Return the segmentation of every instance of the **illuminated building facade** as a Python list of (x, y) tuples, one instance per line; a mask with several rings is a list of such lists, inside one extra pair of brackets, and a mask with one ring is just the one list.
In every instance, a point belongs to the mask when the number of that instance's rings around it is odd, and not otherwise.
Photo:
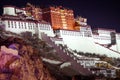
[(59, 7), (51, 7), (43, 9), (43, 20), (44, 20), (51, 23), (52, 26), (54, 30), (57, 29), (61, 29), (74, 30), (74, 22), (75, 24), (74, 17), (73, 10), (63, 9), (65, 8)]
[[(13, 32), (18, 34), (26, 32), (30, 32), (33, 34), (38, 34), (39, 38), (41, 38), (41, 33), (43, 33), (43, 32), (49, 36), (50, 37), (54, 37), (51, 39), (55, 39), (53, 41), (57, 44), (62, 43), (68, 46), (70, 49), (79, 51), (84, 52), (94, 53), (104, 55), (104, 54), (108, 56), (109, 57), (118, 57), (120, 56), (119, 51), (120, 53), (120, 34), (116, 33), (115, 30), (105, 29), (99, 29), (93, 30), (90, 28), (92, 27), (87, 25), (87, 19), (83, 18), (80, 17), (75, 20), (74, 18), (73, 11), (71, 10), (62, 9), (61, 7), (50, 7), (42, 10), (42, 20), (36, 20), (33, 14), (35, 6), (31, 7), (30, 6), (32, 5), (28, 5), (28, 7), (22, 8), (18, 8), (14, 6), (4, 6), (3, 10), (3, 15), (1, 16), (1, 20), (4, 25), (5, 25), (4, 29), (7, 31)], [(74, 28), (77, 26), (73, 24), (77, 21), (79, 29)], [(101, 46), (103, 45), (107, 45), (107, 47), (105, 46)], [(37, 12), (36, 13), (37, 15)], [(71, 17), (68, 17), (69, 16)], [(44, 20), (46, 21), (43, 21)], [(112, 33), (114, 34), (111, 34)]]

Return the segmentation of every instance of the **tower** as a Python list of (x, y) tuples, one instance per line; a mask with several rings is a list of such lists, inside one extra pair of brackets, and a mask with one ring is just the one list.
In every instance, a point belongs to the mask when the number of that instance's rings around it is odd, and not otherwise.
[(73, 10), (66, 9), (60, 6), (61, 7), (51, 7), (43, 9), (43, 20), (44, 20), (51, 23), (51, 24), (54, 30), (55, 29), (61, 29), (74, 30), (74, 17)]

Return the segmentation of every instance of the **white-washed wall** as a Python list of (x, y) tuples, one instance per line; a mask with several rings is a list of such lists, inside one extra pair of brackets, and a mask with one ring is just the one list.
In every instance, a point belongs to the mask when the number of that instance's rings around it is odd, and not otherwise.
[(120, 34), (116, 34), (116, 42), (117, 46), (116, 44), (117, 48), (117, 52), (118, 50), (120, 53)]
[(95, 43), (104, 44), (110, 44), (111, 42), (111, 37), (109, 36), (105, 36), (93, 35), (94, 41)]
[(120, 57), (120, 53), (115, 52), (109, 49), (104, 47), (97, 44), (95, 45), (96, 49), (96, 54), (104, 55), (104, 54), (108, 56), (109, 57), (114, 57), (119, 58)]
[(93, 41), (92, 37), (84, 37), (83, 34), (77, 31), (72, 31), (64, 30), (60, 30), (61, 39), (62, 37), (65, 44), (67, 44), (68, 47), (74, 50), (85, 52), (96, 52), (95, 47), (95, 45)]
[(3, 14), (7, 15), (11, 15), (16, 16), (15, 11), (15, 7), (11, 6), (4, 7), (4, 8), (3, 12), (4, 10)]
[[(109, 57), (118, 57), (116, 58), (120, 57), (120, 54), (109, 49), (102, 46), (98, 44), (95, 44), (93, 38), (91, 37), (87, 37), (81, 36), (80, 35), (81, 34), (78, 34), (76, 31), (76, 35), (78, 35), (80, 36), (74, 36), (72, 34), (71, 36), (71, 31), (67, 31), (65, 32), (65, 30), (60, 30), (60, 34), (61, 38), (63, 38), (64, 43), (68, 45), (67, 46), (73, 50), (82, 51), (83, 52), (87, 52), (94, 53), (102, 55), (107, 55)], [(62, 34), (65, 33), (66, 33), (67, 34)]]
[(53, 37), (55, 36), (53, 32), (53, 29), (52, 29), (50, 24), (42, 23), (38, 23), (38, 28), (39, 38), (42, 38), (40, 36), (41, 32), (43, 32), (48, 35), (48, 36)]
[(27, 32), (32, 32), (32, 34), (38, 34), (40, 39), (41, 37), (41, 33), (43, 32), (49, 36), (52, 37), (56, 36), (55, 35), (53, 32), (53, 29), (52, 29), (50, 24), (46, 23), (42, 23), (42, 22), (37, 23), (33, 21), (29, 21), (15, 20), (5, 20), (3, 21), (5, 25), (5, 29), (6, 31), (10, 31), (18, 34), (24, 32), (29, 31)]
[(10, 20), (6, 20), (4, 21), (5, 25), (5, 29), (6, 31), (10, 31), (18, 34), (24, 32), (29, 31), (27, 32), (32, 32), (32, 34), (35, 34), (35, 27), (37, 26), (33, 25), (34, 23), (27, 22), (21, 21)]
[(116, 51), (118, 51), (116, 43), (115, 45), (113, 45), (109, 48)]

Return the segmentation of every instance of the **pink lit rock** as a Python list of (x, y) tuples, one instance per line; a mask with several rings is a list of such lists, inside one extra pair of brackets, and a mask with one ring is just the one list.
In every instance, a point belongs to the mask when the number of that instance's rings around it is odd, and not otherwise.
[(18, 55), (18, 51), (16, 50), (10, 49), (12, 48), (8, 48), (5, 46), (1, 46), (1, 52), (7, 54), (17, 55), (16, 56)]
[(4, 46), (1, 46), (0, 57), (0, 69), (2, 70), (9, 67), (10, 64), (16, 60), (18, 55), (18, 51), (16, 50), (11, 49)]

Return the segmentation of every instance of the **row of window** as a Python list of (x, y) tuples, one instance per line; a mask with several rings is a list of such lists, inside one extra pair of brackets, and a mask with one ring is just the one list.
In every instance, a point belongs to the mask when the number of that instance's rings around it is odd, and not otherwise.
[(40, 30), (50, 30), (50, 27), (46, 26), (45, 27), (41, 26), (38, 26)]
[(98, 31), (99, 34), (110, 34), (112, 32), (108, 31)]
[(95, 39), (104, 40), (111, 40), (111, 38), (109, 37), (94, 37), (96, 36), (92, 37)]
[(33, 23), (27, 23), (27, 24), (24, 22), (18, 22), (12, 21), (8, 21), (8, 26), (9, 28), (13, 28), (26, 29), (34, 29), (36, 25)]
[[(26, 22), (16, 22), (16, 21), (8, 21), (8, 28), (29, 29), (32, 30), (36, 28), (36, 24), (35, 23), (29, 23), (30, 22), (26, 23)], [(40, 28), (41, 27), (41, 29), (50, 30), (50, 26), (45, 24), (38, 24)], [(41, 26), (42, 26), (42, 27)], [(49, 26), (49, 27), (48, 26)]]
[(64, 35), (77, 36), (82, 36), (84, 35), (79, 32), (75, 32), (67, 31), (62, 31), (63, 36)]
[(92, 35), (90, 31), (87, 32), (86, 30), (84, 33), (85, 38), (86, 37), (92, 37)]
[(49, 26), (50, 28), (50, 25), (48, 24), (38, 24), (38, 26), (40, 26), (44, 27)]

